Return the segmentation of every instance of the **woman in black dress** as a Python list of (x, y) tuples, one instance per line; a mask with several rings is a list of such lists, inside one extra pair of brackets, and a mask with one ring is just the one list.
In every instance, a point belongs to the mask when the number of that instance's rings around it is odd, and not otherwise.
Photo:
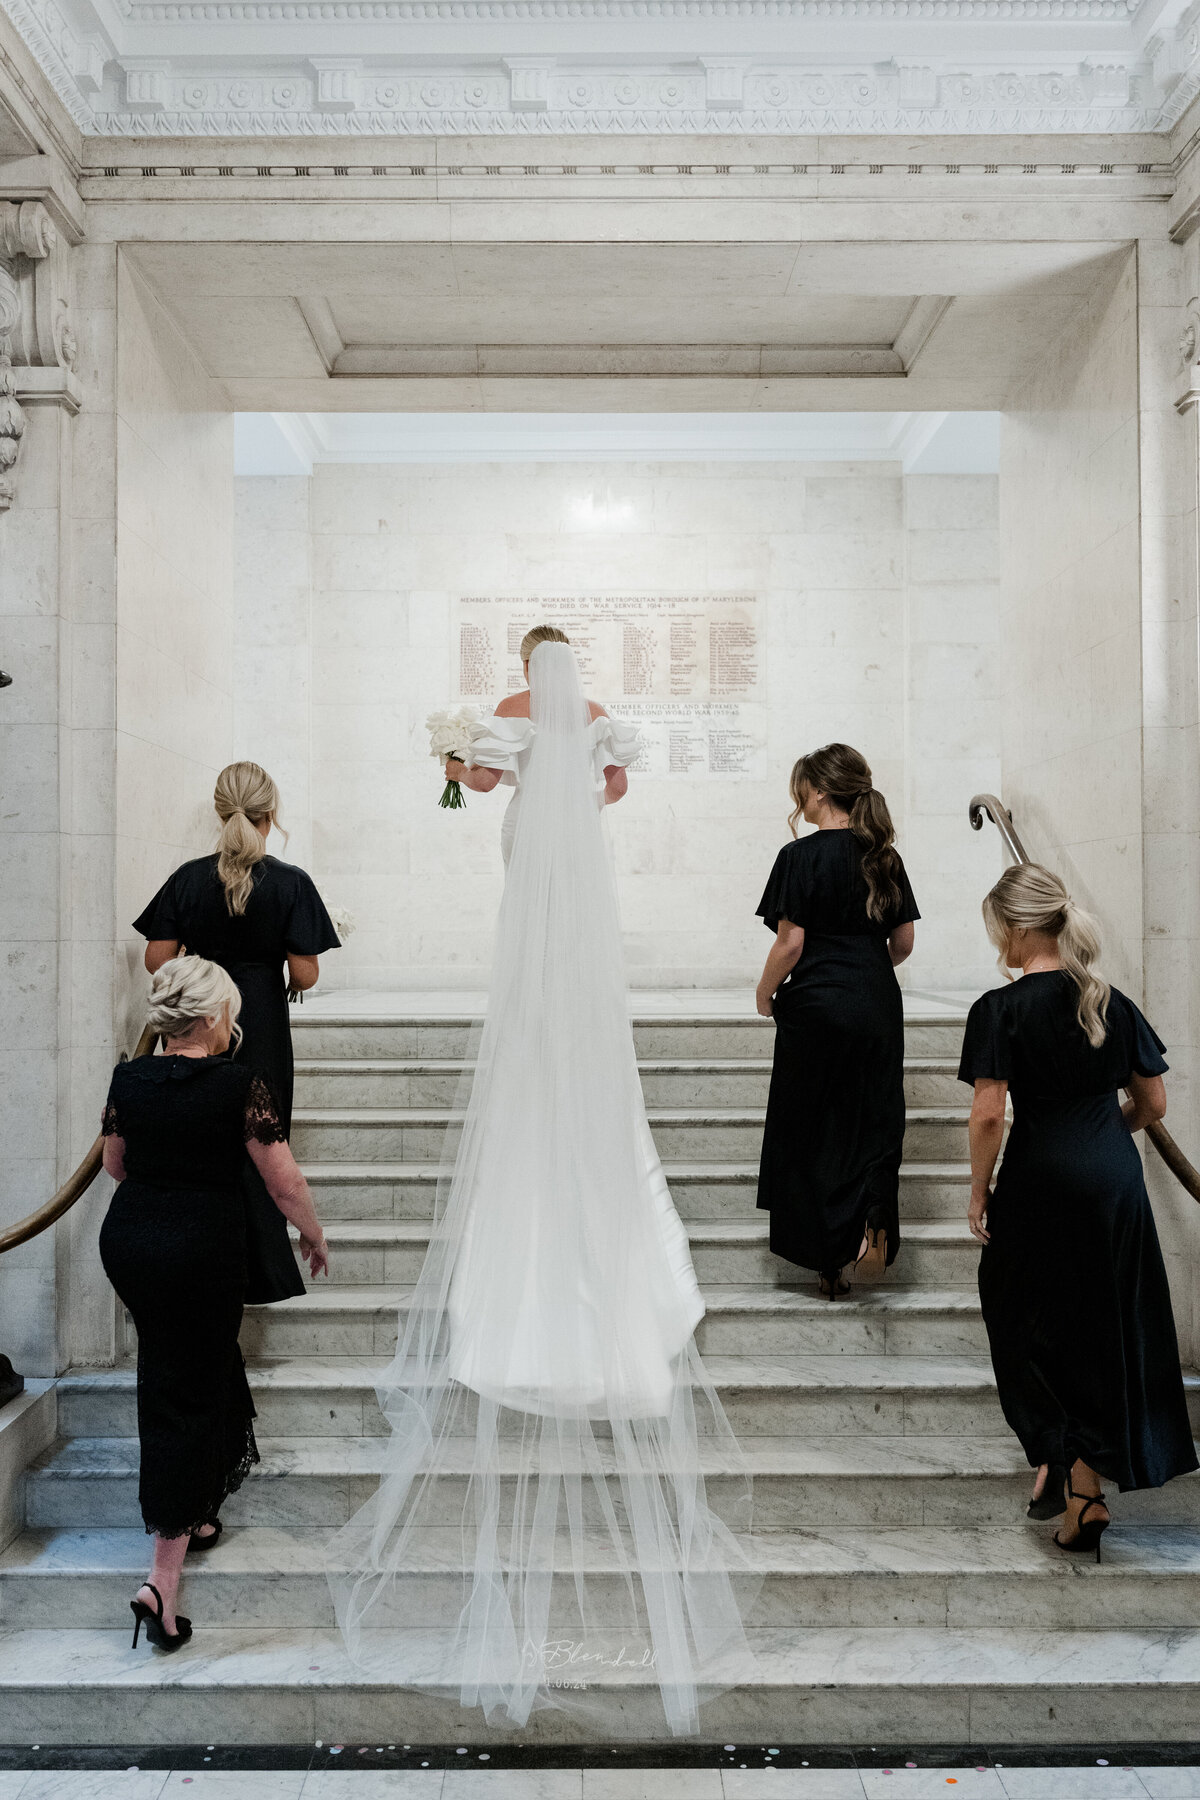
[(792, 832), (801, 817), (819, 829), (780, 851), (758, 911), (776, 937), (757, 990), (758, 1013), (775, 1018), (777, 1028), (758, 1189), (758, 1207), (770, 1213), (770, 1246), (775, 1255), (820, 1272), (821, 1291), (833, 1299), (849, 1290), (840, 1273), (852, 1258), (861, 1272), (878, 1276), (895, 1258), (899, 1242), (898, 1183), (905, 1123), (902, 1001), (894, 969), (911, 954), (918, 911), (899, 852), (885, 798), (872, 786), (871, 770), (857, 750), (833, 743), (799, 759), (791, 774)]
[(142, 1622), (157, 1647), (173, 1651), (191, 1635), (190, 1623), (176, 1616), (176, 1593), (186, 1552), (213, 1548), (220, 1534), (219, 1507), (258, 1459), (253, 1430), (254, 1412), (238, 1342), (246, 1283), (246, 1233), (240, 1171), (248, 1150), (280, 1215), (295, 1222), (313, 1275), (328, 1270), (328, 1250), (306, 1184), (292, 1157), (268, 1083), (250, 1067), (224, 1059), (238, 1015), (238, 991), (224, 970), (194, 955), (164, 964), (154, 977), (148, 1020), (165, 1040), (164, 1055), (139, 1057), (115, 1069), (103, 1118), (105, 1169), (119, 1184), (99, 1233), (104, 1270), (134, 1320), (138, 1336), (139, 1497), (146, 1530), (155, 1536), (152, 1570), (133, 1602), (136, 1645)]
[[(1065, 1550), (1097, 1552), (1111, 1518), (1099, 1485), (1104, 1476), (1124, 1491), (1157, 1486), (1196, 1467), (1167, 1280), (1134, 1133), (1165, 1113), (1163, 1046), (1134, 1003), (1102, 980), (1093, 968), (1100, 948), (1094, 921), (1074, 904), (1058, 876), (1036, 864), (1008, 869), (984, 901), (984, 919), (1004, 969), (1022, 969), (1018, 983), (982, 995), (968, 1017), (959, 1076), (976, 1090), (971, 1119), (972, 1186), (968, 1222), (982, 1244), (979, 1291), (1003, 1410), (1038, 1476), (1029, 1515), (1046, 1519), (1067, 1513), (1066, 1531), (1054, 1540)], [(989, 1192), (1003, 1134), (1006, 1096), (1011, 1089), (1014, 1118), (1000, 1173)]]
[[(222, 966), (232, 977), (242, 995), (240, 1060), (266, 1077), (280, 1111), (285, 1137), (289, 1137), (295, 1076), (284, 965), (292, 986), (303, 992), (317, 982), (319, 953), (339, 947), (338, 935), (308, 873), (266, 855), (266, 840), (277, 819), (280, 798), (274, 781), (255, 763), (241, 762), (226, 767), (217, 779), (213, 802), (222, 824), (218, 851), (177, 868), (133, 926), (149, 940), (144, 961), (151, 974), (185, 948)], [(265, 1303), (304, 1293), (304, 1285), (290, 1247), (285, 1224), (251, 1163), (244, 1168), (249, 1238), (248, 1303)]]

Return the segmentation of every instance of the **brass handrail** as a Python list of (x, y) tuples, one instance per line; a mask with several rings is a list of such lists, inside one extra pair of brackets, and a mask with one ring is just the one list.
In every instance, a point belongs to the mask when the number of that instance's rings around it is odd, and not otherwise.
[[(1170, 1171), (1194, 1200), (1200, 1203), (1200, 1173), (1161, 1121), (1151, 1121), (1146, 1127), (1146, 1135)], [(1013, 824), (1011, 813), (996, 796), (989, 794), (975, 795), (969, 805), (969, 819), (973, 829), (981, 830), (985, 813), (996, 826), (1009, 852), (1017, 864), (1028, 864), (1033, 860), (1025, 850)]]
[[(0, 1255), (32, 1239), (57, 1221), (81, 1198), (101, 1171), (103, 1155), (103, 1136), (98, 1136), (79, 1165), (48, 1202), (22, 1220), (0, 1230)], [(158, 1035), (147, 1025), (141, 1034), (133, 1054), (137, 1057), (152, 1053), (158, 1041)]]

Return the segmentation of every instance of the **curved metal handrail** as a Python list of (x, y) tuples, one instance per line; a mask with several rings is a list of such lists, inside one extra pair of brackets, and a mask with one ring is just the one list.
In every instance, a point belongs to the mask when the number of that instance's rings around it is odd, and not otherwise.
[(969, 805), (969, 818), (972, 828), (977, 831), (982, 829), (984, 815), (990, 818), (997, 828), (1006, 847), (1016, 863), (1027, 863), (1031, 861), (1016, 831), (1010, 812), (995, 795), (984, 793), (973, 797)]
[[(1200, 1203), (1200, 1173), (1161, 1121), (1151, 1121), (1146, 1128), (1146, 1135), (1170, 1171), (1194, 1200)], [(1028, 864), (1033, 860), (1027, 853), (1013, 824), (1011, 813), (995, 795), (982, 794), (974, 796), (969, 805), (969, 819), (973, 830), (981, 830), (985, 813), (996, 826), (1015, 863)]]
[[(101, 1171), (103, 1154), (103, 1136), (98, 1136), (79, 1165), (48, 1202), (22, 1220), (0, 1230), (0, 1255), (32, 1239), (58, 1220), (81, 1198)], [(148, 1025), (141, 1034), (133, 1054), (137, 1057), (152, 1053), (158, 1042), (158, 1035)]]

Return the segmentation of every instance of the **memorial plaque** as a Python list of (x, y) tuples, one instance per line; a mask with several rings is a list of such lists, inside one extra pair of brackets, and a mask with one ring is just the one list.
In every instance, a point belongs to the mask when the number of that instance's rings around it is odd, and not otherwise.
[(637, 769), (659, 779), (760, 779), (764, 772), (765, 704), (757, 596), (744, 594), (636, 595), (459, 598), (454, 621), (460, 700), (491, 702), (524, 686), (519, 650), (524, 635), (534, 624), (555, 624), (567, 634), (577, 654), (587, 694), (642, 728), (647, 742)]

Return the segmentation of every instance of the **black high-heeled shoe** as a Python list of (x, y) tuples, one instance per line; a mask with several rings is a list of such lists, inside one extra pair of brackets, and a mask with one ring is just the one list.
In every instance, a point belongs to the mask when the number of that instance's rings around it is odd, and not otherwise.
[(822, 1296), (834, 1301), (850, 1292), (850, 1284), (842, 1279), (841, 1270), (837, 1269), (821, 1271), (819, 1278), (819, 1291)]
[(1066, 1483), (1067, 1493), (1071, 1499), (1085, 1499), (1086, 1503), (1080, 1511), (1075, 1537), (1065, 1542), (1056, 1531), (1053, 1541), (1062, 1550), (1073, 1553), (1085, 1553), (1094, 1550), (1096, 1563), (1100, 1564), (1102, 1560), (1101, 1542), (1103, 1534), (1111, 1524), (1111, 1518), (1087, 1520), (1086, 1516), (1092, 1507), (1106, 1505), (1104, 1494), (1094, 1496), (1085, 1496), (1075, 1493), (1068, 1473)]
[(203, 1537), (197, 1533), (190, 1534), (188, 1548), (186, 1554), (207, 1552), (214, 1548), (222, 1535), (223, 1527), (220, 1518), (214, 1518), (204, 1522), (213, 1528), (209, 1535)]
[(1033, 1520), (1046, 1521), (1061, 1516), (1066, 1510), (1065, 1489), (1068, 1477), (1065, 1466), (1050, 1464), (1041, 1494), (1030, 1500), (1027, 1509), (1027, 1517)]
[(886, 1215), (882, 1207), (873, 1207), (867, 1212), (864, 1224), (864, 1233), (867, 1247), (856, 1260), (854, 1267), (856, 1275), (861, 1273), (878, 1280), (887, 1269), (888, 1241)]
[(145, 1624), (148, 1640), (155, 1647), (167, 1653), (173, 1653), (192, 1637), (192, 1626), (190, 1620), (178, 1615), (176, 1619), (177, 1631), (173, 1634), (167, 1632), (162, 1624), (163, 1602), (160, 1593), (152, 1583), (141, 1584), (153, 1594), (158, 1604), (157, 1616), (148, 1605), (136, 1598), (130, 1601), (130, 1607), (134, 1614), (135, 1624), (132, 1647), (136, 1649), (142, 1625)]

